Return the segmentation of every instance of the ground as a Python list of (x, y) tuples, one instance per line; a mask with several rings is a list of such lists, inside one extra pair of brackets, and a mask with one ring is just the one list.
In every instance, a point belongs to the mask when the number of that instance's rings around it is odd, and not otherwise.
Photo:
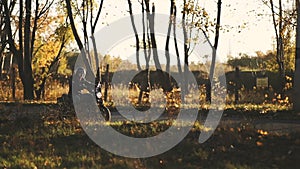
[[(298, 168), (298, 164), (300, 159), (300, 114), (289, 110), (261, 112), (263, 110), (246, 109), (227, 109), (224, 113), (220, 124), (217, 129), (209, 140), (202, 144), (198, 143), (198, 138), (202, 129), (201, 122), (206, 116), (207, 111), (200, 111), (199, 121), (195, 123), (194, 127), (183, 141), (172, 149), (160, 155), (154, 157), (142, 159), (133, 159), (116, 156), (102, 149), (92, 142), (89, 138), (83, 131), (75, 115), (70, 108), (65, 108), (55, 104), (31, 104), (27, 105), (21, 104), (0, 104), (0, 168), (7, 168), (115, 168), (123, 169), (128, 168), (145, 168), (149, 169), (166, 168), (178, 169), (219, 168), (226, 168), (230, 169), (239, 168)], [(140, 136), (144, 134), (156, 134), (164, 130), (169, 127), (172, 121), (163, 118), (159, 121), (153, 123), (155, 130), (150, 128), (145, 125), (138, 125), (134, 123), (125, 121), (118, 121), (118, 115), (113, 111), (113, 119), (117, 120), (110, 124), (118, 130), (126, 134), (132, 133), (135, 136)]]

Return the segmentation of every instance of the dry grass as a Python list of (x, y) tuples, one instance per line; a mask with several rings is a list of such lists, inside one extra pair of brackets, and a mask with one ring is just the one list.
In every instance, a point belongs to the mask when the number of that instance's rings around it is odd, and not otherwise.
[[(0, 106), (0, 134), (0, 168), (99, 168), (110, 169), (114, 168), (127, 169), (141, 168), (145, 169), (160, 168), (171, 168), (178, 169), (185, 168), (189, 169), (204, 168), (225, 168), (229, 169), (240, 168), (297, 168), (300, 155), (300, 146), (299, 133), (292, 133), (281, 135), (272, 134), (264, 131), (255, 129), (251, 124), (247, 122), (234, 125), (220, 125), (209, 140), (201, 145), (197, 141), (200, 131), (204, 130), (200, 122), (196, 122), (189, 135), (178, 145), (166, 153), (154, 157), (143, 159), (133, 159), (116, 156), (103, 150), (89, 139), (80, 126), (78, 119), (70, 111), (68, 114), (62, 113), (62, 108), (55, 104), (45, 105), (36, 105), (37, 109), (29, 116), (18, 116), (14, 119), (9, 119), (4, 114), (14, 111), (11, 107)], [(172, 125), (172, 121), (168, 120), (158, 121), (148, 124), (137, 124), (132, 122), (122, 121), (113, 122), (109, 124), (117, 130), (130, 136), (135, 137), (143, 137), (152, 135), (156, 135)]]
[[(40, 102), (55, 102), (59, 96), (60, 97), (63, 94), (68, 93), (68, 85), (61, 84), (59, 81), (50, 79), (51, 80), (48, 80), (45, 86), (45, 91), (44, 96)], [(23, 99), (23, 86), (20, 80), (18, 78), (16, 82), (16, 87), (15, 100), (13, 99), (12, 94), (12, 86), (10, 81), (0, 81), (0, 101), (10, 102), (15, 101), (22, 101)]]

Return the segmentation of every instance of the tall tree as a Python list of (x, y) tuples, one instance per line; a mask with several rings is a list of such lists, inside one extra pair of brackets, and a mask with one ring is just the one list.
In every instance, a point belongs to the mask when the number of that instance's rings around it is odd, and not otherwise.
[[(218, 45), (218, 41), (220, 25), (221, 5), (221, 1), (219, 0), (218, 3), (218, 8), (217, 23), (210, 22), (209, 19), (208, 13), (206, 12), (205, 8), (201, 8), (199, 5), (199, 1), (197, 0), (183, 0), (182, 23), (184, 39), (184, 72), (187, 72), (189, 68), (188, 69), (189, 63), (189, 57), (193, 51), (198, 42), (199, 38), (198, 37), (199, 29), (201, 33), (203, 33), (208, 39), (208, 35), (209, 26), (212, 25), (216, 25), (215, 35), (215, 44), (216, 48)], [(212, 62), (210, 72), (210, 76), (212, 77), (214, 70), (214, 65), (216, 58), (216, 56), (214, 52), (212, 55)], [(215, 47), (211, 45), (212, 49), (213, 48)], [(215, 50), (211, 51), (215, 52)], [(184, 84), (188, 84), (187, 82)], [(187, 88), (187, 86), (184, 87)]]
[(294, 83), (294, 87), (293, 109), (296, 111), (300, 111), (300, 75), (300, 1), (298, 0), (296, 0), (297, 19), (296, 34), (296, 39), (295, 62), (295, 66)]
[[(221, 15), (221, 7), (222, 1), (218, 0), (217, 5), (217, 12), (216, 23), (213, 23), (216, 21), (209, 21), (209, 16), (205, 9), (206, 8), (201, 8), (199, 5), (199, 1), (197, 0), (183, 0), (183, 12), (182, 19), (183, 23), (182, 24), (185, 44), (184, 45), (184, 72), (188, 71), (189, 57), (193, 50), (197, 44), (198, 39), (196, 35), (196, 37), (191, 37), (196, 34), (191, 32), (194, 31), (199, 31), (204, 34), (204, 35), (208, 40), (208, 33), (210, 29), (210, 26), (215, 26), (215, 30), (210, 30), (214, 32), (215, 32), (215, 40), (213, 45), (209, 40), (208, 42), (211, 48), (213, 48), (212, 53), (212, 58), (210, 68), (210, 72), (209, 77), (211, 81), (212, 79), (214, 74), (216, 61), (216, 52), (218, 45), (220, 27)], [(210, 92), (210, 88), (211, 84), (207, 86)], [(210, 100), (210, 96), (208, 96), (207, 100)]]
[[(23, 0), (19, 0), (19, 18), (18, 16), (19, 23), (18, 27), (19, 37), (18, 36), (19, 43), (17, 48), (15, 40), (13, 36), (12, 27), (12, 23), (15, 23), (11, 19), (11, 12), (10, 12), (7, 0), (3, 1), (5, 16), (5, 23), (7, 36), (10, 49), (16, 58), (18, 62), (19, 73), (23, 86), (24, 92), (23, 96), (25, 100), (30, 100), (34, 99), (34, 81), (32, 73), (32, 67), (31, 63), (32, 57), (32, 53), (33, 49), (32, 48), (34, 41), (33, 37), (30, 35), (34, 32), (31, 31), (31, 18), (32, 6), (30, 0), (25, 0), (25, 22), (23, 25), (24, 15), (24, 5)], [(40, 18), (34, 18), (34, 20), (38, 20)], [(44, 9), (47, 10), (49, 9)]]
[(284, 58), (284, 49), (283, 38), (284, 34), (283, 23), (283, 16), (282, 1), (280, 0), (278, 2), (278, 19), (276, 19), (276, 16), (277, 14), (275, 10), (275, 6), (273, 0), (270, 0), (270, 4), (272, 13), (272, 17), (274, 28), (276, 40), (276, 58), (279, 68), (279, 78), (281, 85), (281, 95), (283, 95), (283, 93), (285, 82), (285, 77)]
[[(16, 1), (10, 1), (6, 0), (2, 2), (4, 7), (5, 32), (9, 46), (9, 50), (13, 53), (14, 56), (17, 61), (19, 75), (23, 85), (23, 89), (24, 93), (23, 98), (26, 100), (31, 100), (36, 98), (40, 99), (40, 95), (41, 83), (40, 79), (44, 73), (39, 73), (35, 62), (39, 60), (49, 61), (50, 58), (39, 54), (40, 50), (45, 50), (44, 46), (50, 41), (44, 40), (53, 35), (57, 32), (51, 32), (50, 28), (52, 29), (62, 22), (60, 18), (64, 18), (60, 15), (54, 16), (49, 15), (51, 8), (55, 0), (47, 0), (42, 2), (39, 0), (34, 1), (26, 0), (19, 0), (18, 9), (16, 8), (11, 9), (12, 3), (16, 3)], [(44, 51), (45, 53), (49, 53), (49, 50), (55, 50), (57, 49), (53, 46), (47, 49), (48, 51)], [(12, 15), (12, 11), (17, 11), (16, 14)], [(39, 67), (43, 67), (45, 65), (40, 64)], [(61, 48), (65, 47), (63, 44)], [(49, 71), (45, 69), (45, 72)]]

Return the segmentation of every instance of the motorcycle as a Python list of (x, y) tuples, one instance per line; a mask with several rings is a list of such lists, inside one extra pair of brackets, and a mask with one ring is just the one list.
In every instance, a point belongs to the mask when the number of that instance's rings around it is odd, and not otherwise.
[[(109, 109), (104, 105), (102, 97), (101, 89), (101, 85), (99, 82), (97, 86), (96, 84), (95, 90), (90, 91), (93, 92), (95, 97), (96, 97), (96, 102), (98, 107), (100, 111), (102, 116), (104, 117), (105, 121), (111, 121), (111, 113)], [(72, 96), (65, 94), (62, 95), (62, 96), (57, 99), (57, 102), (63, 110), (60, 112), (67, 112), (67, 110), (64, 110), (72, 106), (71, 105), (77, 102), (81, 102), (83, 96), (89, 97), (93, 97), (93, 95), (89, 94), (85, 95), (81, 94), (78, 94), (75, 98), (75, 100), (72, 99)]]

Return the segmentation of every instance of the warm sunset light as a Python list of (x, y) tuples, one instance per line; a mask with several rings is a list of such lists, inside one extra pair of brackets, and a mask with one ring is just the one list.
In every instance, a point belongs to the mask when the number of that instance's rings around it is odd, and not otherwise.
[(196, 169), (203, 168), (248, 169), (299, 168), (300, 152), (300, 0), (126, 0), (0, 0), (0, 168), (40, 168), (166, 169)]

